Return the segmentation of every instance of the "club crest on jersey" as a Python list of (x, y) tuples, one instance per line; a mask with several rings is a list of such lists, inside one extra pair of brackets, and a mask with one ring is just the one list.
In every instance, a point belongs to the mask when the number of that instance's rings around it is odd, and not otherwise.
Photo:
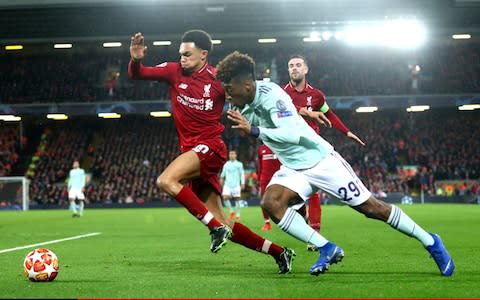
[(307, 96), (306, 102), (307, 100), (306, 106), (309, 106), (309, 108), (312, 104), (312, 96)]
[(204, 92), (203, 97), (206, 98), (210, 98), (210, 92), (211, 84), (206, 84), (208, 85), (204, 85)]
[(285, 103), (284, 101), (280, 99), (281, 100), (277, 100), (276, 105), (277, 108), (281, 111), (286, 111), (287, 108)]
[(278, 111), (277, 116), (279, 118), (291, 116), (293, 115), (291, 111), (287, 111), (287, 108), (285, 102), (282, 100), (277, 100), (276, 105), (277, 109), (279, 109), (279, 113)]

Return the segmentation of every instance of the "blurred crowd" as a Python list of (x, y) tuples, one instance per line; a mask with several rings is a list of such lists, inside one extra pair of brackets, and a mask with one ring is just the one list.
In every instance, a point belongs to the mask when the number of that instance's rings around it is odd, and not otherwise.
[[(24, 153), (32, 156), (25, 174), (31, 179), (30, 192), (33, 203), (67, 204), (66, 180), (74, 159), (78, 159), (90, 178), (86, 191), (88, 201), (103, 203), (142, 203), (152, 200), (166, 202), (171, 199), (156, 187), (155, 180), (168, 163), (178, 154), (177, 137), (171, 119), (154, 119), (138, 116), (106, 122), (102, 120), (82, 118), (65, 122), (34, 125), (39, 132), (26, 128), (22, 137), (16, 127), (0, 126), (0, 176), (10, 175), (21, 155), (20, 150), (27, 140), (36, 148), (32, 153)], [(333, 129), (323, 129), (322, 134), (345, 158), (373, 192), (380, 195), (396, 192), (406, 193), (420, 189), (430, 194), (436, 194), (438, 181), (480, 179), (480, 118), (478, 112), (459, 112), (453, 109), (414, 114), (398, 111), (364, 114), (342, 111), (337, 112), (349, 128), (368, 144), (364, 147), (360, 147)], [(257, 61), (257, 75), (281, 84), (288, 81), (287, 62), (290, 55), (301, 54), (306, 57), (310, 68), (307, 80), (329, 96), (480, 93), (480, 46), (472, 42), (431, 44), (418, 50), (351, 48), (336, 44), (270, 45), (263, 47), (245, 45), (237, 49), (250, 55)], [(26, 55), (14, 53), (0, 56), (0, 103), (39, 103), (156, 100), (168, 98), (168, 88), (163, 82), (129, 80), (127, 72), (129, 57), (128, 49), (117, 49), (116, 51), (60, 52), (55, 55)], [(256, 170), (256, 150), (258, 142), (231, 129), (228, 121), (224, 118), (226, 126), (223, 136), (229, 148), (237, 149), (246, 169)], [(178, 48), (171, 46), (151, 49), (144, 63), (149, 65), (178, 60)], [(212, 66), (234, 49), (221, 45), (215, 47), (210, 59)]]
[[(257, 76), (268, 77), (280, 84), (288, 82), (287, 64), (289, 56), (293, 54), (302, 54), (307, 58), (310, 67), (309, 81), (330, 96), (372, 95), (458, 93), (467, 93), (480, 92), (480, 45), (473, 43), (461, 42), (457, 44), (430, 45), (418, 50), (353, 48), (333, 43), (325, 43), (310, 45), (304, 43), (289, 46), (273, 45), (263, 47), (245, 45), (240, 50), (252, 56), (257, 61)], [(0, 56), (0, 102), (5, 103), (21, 103), (123, 101), (168, 99), (168, 89), (166, 84), (150, 81), (134, 81), (129, 79), (127, 72), (129, 57), (128, 49), (123, 51), (91, 51), (87, 53), (63, 52), (53, 55), (29, 55), (13, 54)], [(178, 50), (173, 46), (149, 50), (144, 63), (151, 66), (167, 61), (178, 61)], [(235, 50), (219, 44), (210, 55), (210, 63), (214, 65), (227, 54)]]
[[(32, 180), (30, 194), (34, 203), (67, 204), (66, 180), (74, 159), (78, 159), (90, 178), (85, 191), (88, 201), (96, 203), (143, 203), (151, 201), (169, 202), (170, 198), (156, 187), (155, 181), (166, 165), (178, 155), (178, 149), (176, 133), (171, 119), (152, 119), (140, 116), (115, 120), (80, 120), (63, 124), (51, 124), (45, 127), (41, 142), (34, 156), (35, 165), (29, 174)], [(445, 109), (414, 114), (401, 111), (384, 111), (371, 114), (363, 114), (341, 111), (337, 112), (349, 128), (366, 142), (365, 148), (358, 145), (334, 129), (322, 128), (322, 134), (351, 165), (370, 190), (379, 197), (384, 197), (390, 193), (409, 193), (422, 189), (426, 194), (435, 195), (438, 188), (437, 182), (444, 180), (480, 180), (480, 116), (478, 112), (462, 112)], [(254, 173), (256, 169), (256, 149), (258, 141), (231, 129), (225, 118), (226, 129), (223, 136), (229, 149), (237, 149), (246, 169)], [(456, 193), (470, 193), (475, 187), (467, 184)], [(257, 191), (255, 176), (250, 177), (249, 189)]]
[(0, 129), (0, 177), (7, 176), (11, 173), (13, 165), (17, 162), (18, 158), (18, 154), (22, 143), (17, 126), (2, 126)]

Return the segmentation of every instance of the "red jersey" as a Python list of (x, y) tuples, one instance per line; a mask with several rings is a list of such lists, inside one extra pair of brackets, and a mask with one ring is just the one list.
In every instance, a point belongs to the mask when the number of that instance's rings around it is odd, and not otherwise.
[[(305, 87), (302, 91), (298, 92), (290, 82), (283, 88), (292, 99), (294, 104), (298, 112), (302, 107), (306, 107), (309, 111), (320, 111), (320, 108), (325, 104), (326, 100), (325, 94), (321, 90), (313, 88), (307, 81)], [(347, 134), (349, 130), (340, 119), (332, 110), (328, 109), (325, 113), (325, 115), (331, 122), (333, 127), (345, 134)], [(312, 120), (308, 118), (304, 118), (307, 123), (314, 129), (317, 134), (320, 134), (320, 128), (319, 124)]]
[(258, 147), (258, 171), (257, 169), (259, 183), (260, 187), (260, 193), (262, 196), (264, 192), (274, 173), (280, 168), (281, 164), (274, 153), (264, 143)]
[(215, 79), (215, 68), (206, 64), (198, 71), (188, 74), (184, 73), (179, 62), (165, 62), (154, 67), (147, 67), (140, 63), (131, 60), (129, 64), (128, 71), (130, 78), (135, 79), (155, 80), (168, 82), (171, 100), (173, 117), (179, 140), (180, 151), (183, 153), (191, 149), (201, 142), (215, 139), (222, 140), (221, 135), (225, 127), (221, 124), (221, 116), (225, 102), (225, 93), (220, 81)]

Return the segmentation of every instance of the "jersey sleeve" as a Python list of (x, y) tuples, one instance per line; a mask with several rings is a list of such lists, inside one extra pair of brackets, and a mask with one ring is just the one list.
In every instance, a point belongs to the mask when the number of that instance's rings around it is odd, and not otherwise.
[(175, 63), (171, 63), (165, 62), (154, 67), (149, 67), (145, 66), (140, 62), (135, 62), (134, 60), (130, 60), (128, 67), (128, 73), (130, 78), (137, 80), (159, 80), (161, 81), (172, 82), (175, 75), (176, 65)]
[(298, 144), (300, 140), (300, 133), (294, 128), (297, 128), (299, 119), (303, 120), (298, 114), (291, 100), (287, 94), (282, 94), (276, 93), (274, 96), (277, 100), (272, 99), (266, 102), (265, 107), (270, 119), (274, 125), (274, 128), (259, 127), (260, 132), (259, 137), (263, 140), (269, 140), (281, 143)]
[(332, 126), (344, 134), (346, 134), (350, 131), (345, 125), (342, 121), (332, 110), (328, 110), (325, 114), (326, 117), (331, 121), (332, 125)]

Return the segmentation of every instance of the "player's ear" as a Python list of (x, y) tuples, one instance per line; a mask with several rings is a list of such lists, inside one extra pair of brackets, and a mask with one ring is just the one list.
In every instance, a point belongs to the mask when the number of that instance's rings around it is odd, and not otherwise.
[(208, 50), (201, 50), (202, 58), (201, 57), (202, 61), (207, 59), (208, 54)]
[(248, 93), (249, 92), (252, 90), (253, 85), (253, 81), (249, 79), (245, 79), (244, 81), (244, 85)]

